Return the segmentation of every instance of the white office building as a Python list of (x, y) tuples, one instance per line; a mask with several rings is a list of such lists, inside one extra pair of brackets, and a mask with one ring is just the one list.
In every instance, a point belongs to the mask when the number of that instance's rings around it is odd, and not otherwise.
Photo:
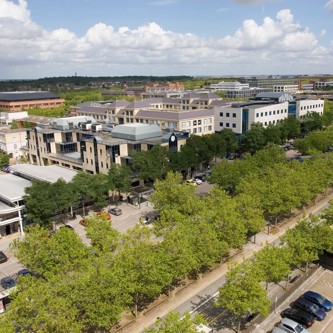
[(250, 87), (248, 83), (241, 83), (237, 81), (231, 82), (225, 82), (223, 81), (216, 84), (212, 84), (210, 85), (210, 89), (213, 91), (221, 91), (234, 90), (249, 89)]

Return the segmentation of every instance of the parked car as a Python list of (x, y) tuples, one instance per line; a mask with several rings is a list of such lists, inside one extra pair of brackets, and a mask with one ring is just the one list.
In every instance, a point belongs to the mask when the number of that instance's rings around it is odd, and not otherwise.
[(288, 318), (297, 322), (308, 328), (309, 327), (314, 323), (314, 316), (308, 312), (304, 310), (297, 308), (288, 308), (281, 312), (281, 316), (284, 318)]
[(197, 184), (193, 179), (190, 179), (186, 180), (185, 184), (186, 182), (186, 185), (194, 186), (197, 186)]
[(204, 182), (202, 180), (198, 178), (194, 178), (193, 181), (194, 182), (198, 185), (200, 185)]
[(199, 179), (204, 182), (206, 179), (206, 178), (205, 174), (196, 174), (198, 175), (194, 176), (194, 179)]
[(3, 278), (2, 278), (0, 282), (2, 287), (5, 289), (10, 289), (16, 286), (16, 282), (15, 281), (12, 277), (8, 276)]
[(320, 294), (313, 291), (308, 291), (303, 294), (303, 296), (304, 298), (312, 302), (320, 307), (326, 311), (331, 311), (332, 307), (332, 302), (330, 301)]
[(28, 269), (24, 268), (20, 270), (19, 270), (17, 274), (19, 276), (25, 276), (32, 275), (32, 274)]
[(291, 333), (310, 333), (309, 331), (300, 324), (288, 318), (284, 318), (279, 324), (278, 327), (282, 329), (286, 332)]
[(120, 208), (116, 207), (112, 208), (111, 208), (107, 211), (111, 214), (117, 216), (122, 215), (122, 210)]
[(3, 263), (7, 261), (8, 259), (6, 255), (5, 256), (4, 252), (0, 251), (0, 263)]
[(315, 318), (316, 319), (320, 321), (324, 319), (326, 316), (326, 315), (325, 311), (315, 304), (308, 300), (302, 297), (299, 297), (294, 303), (295, 307), (302, 309), (312, 314)]

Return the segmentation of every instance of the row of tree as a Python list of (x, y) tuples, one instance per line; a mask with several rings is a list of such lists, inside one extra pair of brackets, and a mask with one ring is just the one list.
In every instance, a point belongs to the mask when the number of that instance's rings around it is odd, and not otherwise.
[(109, 203), (110, 191), (113, 197), (116, 192), (129, 192), (131, 187), (132, 172), (128, 167), (112, 164), (107, 175), (103, 174), (96, 174), (94, 175), (82, 172), (75, 175), (71, 182), (66, 183), (63, 179), (59, 179), (55, 183), (51, 183), (44, 181), (32, 180), (32, 185), (25, 189), (25, 194), (23, 198), (25, 202), (25, 208), (27, 212), (27, 216), (29, 221), (42, 225), (49, 226), (56, 215), (60, 215), (68, 213), (72, 207), (82, 205), (84, 210), (85, 202), (92, 201), (97, 209), (103, 207)]
[(240, 264), (232, 264), (227, 274), (226, 283), (219, 290), (219, 296), (216, 304), (230, 311), (238, 320), (237, 331), (240, 331), (240, 325), (246, 313), (258, 313), (264, 316), (268, 315), (271, 303), (267, 295), (267, 289), (268, 283), (279, 283), (286, 280), (286, 290), (288, 285), (289, 276), (295, 267), (301, 268), (305, 266), (305, 272), (309, 263), (319, 259), (319, 255), (325, 250), (332, 251), (333, 238), (332, 219), (332, 202), (330, 207), (320, 218), (315, 216), (299, 221), (295, 228), (289, 229), (281, 239), (280, 246), (267, 245), (252, 258)]

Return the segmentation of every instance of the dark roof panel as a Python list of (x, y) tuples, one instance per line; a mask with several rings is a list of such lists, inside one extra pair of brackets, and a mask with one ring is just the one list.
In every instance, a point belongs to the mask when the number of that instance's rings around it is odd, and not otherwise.
[(33, 100), (54, 99), (59, 99), (59, 97), (55, 94), (51, 92), (41, 91), (25, 91), (23, 92), (0, 92), (0, 101), (5, 101), (9, 102), (20, 101)]

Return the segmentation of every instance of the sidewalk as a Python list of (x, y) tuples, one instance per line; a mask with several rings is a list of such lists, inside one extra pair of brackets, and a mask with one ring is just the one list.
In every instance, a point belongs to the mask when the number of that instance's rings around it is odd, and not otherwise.
[[(154, 308), (153, 310), (147, 311), (143, 314), (139, 315), (139, 318), (131, 322), (116, 330), (114, 332), (140, 333), (144, 331), (144, 329), (153, 325), (158, 317), (165, 317), (169, 312), (174, 310), (183, 303), (199, 293), (211, 284), (225, 275), (228, 269), (228, 262), (226, 262), (215, 269), (194, 283), (190, 285), (177, 295), (170, 298)], [(324, 208), (328, 201), (333, 198), (333, 192), (331, 189), (325, 197), (321, 197), (318, 201), (313, 204), (286, 221), (278, 228), (278, 232), (269, 234), (265, 231), (261, 232), (256, 235), (256, 243), (249, 242), (245, 244), (242, 250), (231, 257), (229, 261), (234, 261), (239, 263), (252, 256), (266, 245), (266, 243), (272, 243), (279, 238), (289, 229), (294, 227), (299, 220), (317, 212)]]

